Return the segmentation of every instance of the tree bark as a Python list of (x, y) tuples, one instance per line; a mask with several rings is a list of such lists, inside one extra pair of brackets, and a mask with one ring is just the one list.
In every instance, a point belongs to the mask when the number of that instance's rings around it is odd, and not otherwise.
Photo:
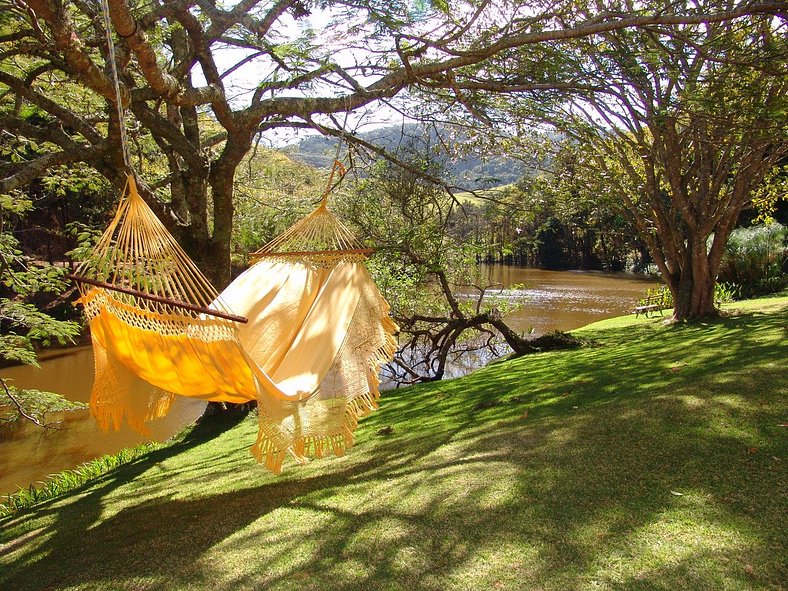
[(668, 280), (668, 287), (673, 297), (674, 305), (673, 320), (679, 321), (712, 317), (718, 315), (713, 298), (715, 281), (708, 271), (708, 262), (704, 254), (693, 253), (687, 257), (687, 262), (677, 277)]
[(235, 171), (251, 146), (252, 132), (245, 133), (241, 131), (230, 135), (219, 159), (212, 164), (209, 180), (213, 205), (213, 231), (206, 250), (200, 253), (200, 260), (204, 262), (202, 268), (206, 271), (214, 286), (220, 291), (231, 282), (231, 241), (233, 224), (234, 206), (233, 200)]

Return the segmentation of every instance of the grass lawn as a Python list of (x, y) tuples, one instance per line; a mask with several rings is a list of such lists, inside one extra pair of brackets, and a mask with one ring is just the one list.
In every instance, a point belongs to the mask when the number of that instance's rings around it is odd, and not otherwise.
[(303, 467), (287, 464), (282, 477), (272, 477), (255, 463), (247, 450), (257, 430), (253, 416), (211, 439), (195, 433), (163, 449), (153, 451), (64, 496), (0, 522), (0, 589), (223, 590), (268, 589), (360, 590), (583, 589), (692, 590), (785, 589), (788, 585), (788, 370), (788, 297), (737, 304), (738, 314), (710, 324), (663, 326), (658, 320), (628, 317), (595, 324), (578, 331), (598, 344), (575, 351), (534, 355), (488, 367), (464, 378), (385, 393), (380, 411), (362, 422), (355, 447), (345, 457), (320, 460)]

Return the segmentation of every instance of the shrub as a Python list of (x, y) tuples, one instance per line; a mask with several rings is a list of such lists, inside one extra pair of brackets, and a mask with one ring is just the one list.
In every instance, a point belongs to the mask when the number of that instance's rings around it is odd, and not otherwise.
[(718, 277), (718, 282), (725, 282), (735, 284), (739, 291), (739, 297), (746, 298), (780, 291), (788, 282), (788, 276), (782, 271), (788, 252), (786, 244), (788, 237), (788, 228), (778, 223), (774, 222), (769, 224), (762, 224), (746, 228), (738, 228), (733, 231), (728, 241)]

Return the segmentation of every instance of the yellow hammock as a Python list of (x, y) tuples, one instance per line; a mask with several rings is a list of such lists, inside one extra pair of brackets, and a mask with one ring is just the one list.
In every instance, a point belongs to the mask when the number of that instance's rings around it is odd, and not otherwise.
[[(313, 212), (255, 254), (257, 261), (219, 296), (140, 196), (130, 176), (117, 212), (89, 259), (77, 269), (82, 301), (90, 326), (95, 357), (95, 382), (91, 397), (91, 411), (104, 429), (120, 427), (124, 416), (131, 427), (145, 434), (145, 421), (166, 415), (174, 395), (229, 402), (258, 401), (259, 433), (251, 452), (273, 472), (278, 474), (287, 451), (299, 461), (329, 452), (340, 455), (352, 442), (358, 418), (377, 407), (379, 367), (394, 355), (396, 327), (388, 315), (388, 307), (364, 266), (366, 252), (323, 203)], [(140, 381), (151, 385), (141, 395)]]

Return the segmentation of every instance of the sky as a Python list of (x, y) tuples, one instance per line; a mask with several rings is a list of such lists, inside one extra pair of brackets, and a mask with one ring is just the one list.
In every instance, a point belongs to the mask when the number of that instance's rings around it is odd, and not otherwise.
[[(328, 10), (313, 9), (310, 15), (297, 21), (289, 14), (283, 15), (277, 23), (277, 28), (273, 33), (280, 43), (296, 39), (307, 29), (313, 29), (316, 35), (315, 40), (316, 44), (330, 51), (342, 38), (342, 27), (332, 22), (332, 12)], [(228, 75), (224, 80), (232, 105), (237, 108), (248, 106), (251, 95), (261, 80), (260, 63), (253, 61)], [(343, 115), (339, 117), (349, 131), (366, 131), (387, 125), (400, 124), (405, 117), (385, 105), (377, 104), (373, 108), (362, 109), (347, 116)], [(262, 143), (274, 147), (280, 147), (296, 142), (299, 138), (319, 133), (311, 130), (290, 130), (279, 129), (267, 131), (263, 136)], [(254, 52), (246, 49), (229, 47), (214, 52), (220, 73), (226, 71), (241, 60)], [(366, 58), (365, 52), (359, 49), (352, 52), (345, 50), (331, 53), (332, 59), (343, 66), (351, 66)], [(192, 73), (195, 86), (207, 84), (200, 67), (196, 65)], [(360, 77), (361, 84), (369, 84), (375, 80), (371, 77)], [(293, 96), (303, 96), (302, 92), (292, 91)]]

